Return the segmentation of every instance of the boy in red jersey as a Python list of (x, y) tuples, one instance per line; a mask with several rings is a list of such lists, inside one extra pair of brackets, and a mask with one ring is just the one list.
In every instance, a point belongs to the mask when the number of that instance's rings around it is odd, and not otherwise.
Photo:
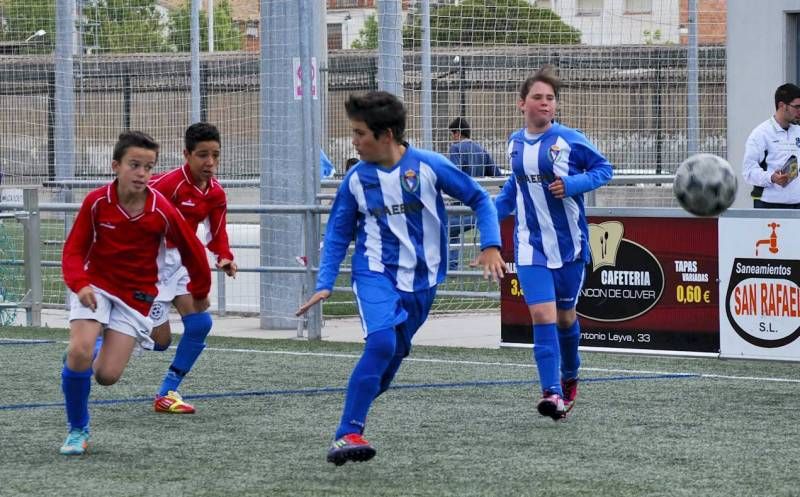
[[(161, 194), (148, 187), (147, 183), (158, 157), (158, 145), (149, 135), (133, 131), (121, 134), (114, 148), (112, 166), (117, 178), (114, 182), (90, 192), (84, 200), (63, 249), (62, 269), (65, 282), (72, 291), (70, 317), (70, 339), (62, 371), (62, 382), (69, 432), (60, 452), (65, 455), (81, 455), (88, 449), (89, 429), (88, 403), (91, 375), (102, 385), (111, 385), (118, 381), (137, 343), (144, 348), (152, 348), (153, 342), (149, 336), (152, 325), (148, 315), (157, 294), (158, 269), (157, 259), (164, 237), (174, 244), (180, 252), (191, 277), (190, 292), (197, 308), (207, 307), (210, 284), (210, 273), (203, 248), (181, 216)], [(103, 344), (95, 360), (93, 353), (96, 339), (104, 333)]]
[[(185, 132), (185, 148), (183, 152), (186, 162), (183, 166), (153, 177), (149, 185), (163, 194), (183, 216), (195, 233), (199, 224), (205, 224), (206, 247), (217, 256), (216, 267), (225, 272), (228, 276), (235, 277), (237, 267), (230, 249), (226, 229), (226, 194), (214, 176), (219, 163), (221, 143), (219, 130), (212, 124), (200, 122), (192, 125)], [(154, 325), (153, 337), (156, 350), (167, 350), (171, 340), (168, 313), (170, 302), (174, 304), (183, 321), (184, 331), (171, 364), (154, 401), (155, 412), (179, 414), (190, 414), (195, 412), (194, 407), (182, 399), (178, 392), (179, 385), (199, 357), (205, 347), (205, 340), (212, 326), (211, 315), (196, 308), (187, 288), (190, 278), (182, 264), (180, 254), (168, 245), (166, 251), (159, 260), (159, 293), (150, 315)]]

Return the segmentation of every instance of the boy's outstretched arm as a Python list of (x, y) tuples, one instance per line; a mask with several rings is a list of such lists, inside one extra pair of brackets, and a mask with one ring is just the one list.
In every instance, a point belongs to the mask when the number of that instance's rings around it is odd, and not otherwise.
[(303, 304), (299, 307), (294, 316), (300, 316), (304, 314), (311, 308), (315, 305), (322, 301), (326, 300), (331, 294), (331, 290), (324, 289), (316, 292)]
[(482, 250), (478, 257), (469, 265), (473, 267), (483, 266), (483, 274), (485, 280), (490, 278), (494, 281), (497, 282), (504, 277), (506, 270), (506, 266), (498, 247), (492, 246)]

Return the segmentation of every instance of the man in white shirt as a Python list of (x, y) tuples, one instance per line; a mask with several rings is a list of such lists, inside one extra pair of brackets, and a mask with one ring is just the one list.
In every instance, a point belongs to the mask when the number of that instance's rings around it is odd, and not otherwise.
[(744, 180), (754, 186), (752, 194), (755, 208), (800, 209), (800, 181), (795, 181), (798, 175), (798, 158), (800, 158), (800, 127), (797, 123), (800, 119), (800, 87), (788, 83), (778, 87), (775, 93), (775, 114), (752, 131), (747, 139), (742, 169)]

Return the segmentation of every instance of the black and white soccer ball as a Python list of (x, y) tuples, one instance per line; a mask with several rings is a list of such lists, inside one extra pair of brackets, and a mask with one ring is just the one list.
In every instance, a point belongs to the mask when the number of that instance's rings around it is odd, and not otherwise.
[(729, 163), (724, 159), (713, 154), (705, 153), (700, 153), (687, 158), (677, 169), (673, 186), (673, 193), (679, 204), (687, 211), (697, 216), (709, 217), (721, 214), (731, 206), (735, 198), (738, 185), (737, 177)]

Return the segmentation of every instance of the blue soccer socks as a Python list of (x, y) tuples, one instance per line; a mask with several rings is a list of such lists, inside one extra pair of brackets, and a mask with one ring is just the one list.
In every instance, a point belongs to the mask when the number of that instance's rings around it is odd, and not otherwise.
[(349, 381), (341, 421), (334, 438), (338, 440), (345, 435), (353, 433), (363, 433), (369, 408), (381, 388), (381, 380), (390, 363), (395, 356), (396, 342), (396, 334), (394, 329), (383, 329), (369, 334), (361, 357), (352, 372)]
[(558, 328), (558, 333), (561, 358), (561, 377), (565, 380), (577, 378), (580, 365), (580, 358), (578, 349), (581, 335), (579, 322), (577, 318), (569, 328)]
[(88, 428), (90, 416), (89, 417), (88, 402), (93, 372), (92, 368), (80, 372), (71, 370), (64, 364), (62, 368), (62, 389), (64, 396), (67, 419), (70, 429), (84, 430)]
[(205, 312), (186, 315), (182, 319), (184, 326), (184, 332), (178, 345), (175, 356), (163, 380), (158, 396), (165, 396), (170, 391), (177, 391), (180, 384), (185, 376), (191, 369), (205, 347), (205, 340), (212, 327), (211, 315)]
[(544, 392), (546, 390), (559, 395), (564, 395), (561, 389), (560, 376), (560, 354), (557, 328), (554, 322), (549, 324), (537, 324), (533, 325), (534, 342), (533, 353), (539, 375), (540, 384)]

